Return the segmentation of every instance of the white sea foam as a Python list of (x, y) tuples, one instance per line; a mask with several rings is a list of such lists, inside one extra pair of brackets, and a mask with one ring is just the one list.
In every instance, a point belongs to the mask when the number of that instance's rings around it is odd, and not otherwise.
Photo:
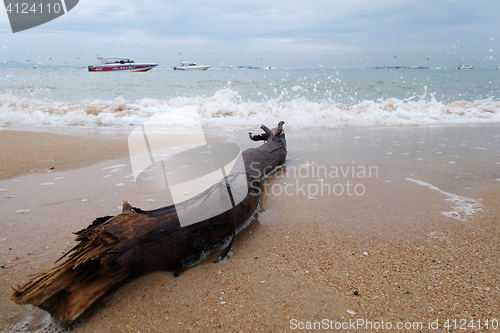
[[(378, 126), (452, 124), (500, 122), (500, 101), (488, 99), (473, 102), (461, 101), (444, 104), (435, 100), (427, 101), (401, 100), (394, 98), (378, 101), (366, 100), (360, 103), (350, 105), (346, 104), (324, 103), (312, 102), (302, 98), (289, 101), (274, 99), (261, 102), (243, 102), (236, 91), (229, 89), (218, 90), (212, 97), (177, 97), (169, 99), (142, 99), (129, 101), (120, 97), (113, 100), (90, 100), (70, 102), (56, 102), (44, 100), (20, 98), (7, 94), (0, 94), (0, 126), (10, 126), (14, 127), (40, 125), (103, 126), (137, 126), (156, 115), (167, 114), (176, 109), (195, 108), (199, 115), (203, 124), (208, 127), (238, 130), (248, 130), (258, 127), (262, 124), (272, 124), (285, 119), (288, 128), (328, 128), (356, 126)], [(196, 123), (196, 119), (181, 114), (171, 118), (160, 126), (187, 126)]]
[(441, 190), (441, 189), (429, 183), (419, 180), (411, 178), (407, 178), (405, 179), (423, 186), (429, 187), (431, 189), (439, 192), (443, 194), (449, 198), (445, 200), (455, 204), (451, 211), (445, 212), (443, 210), (442, 214), (447, 217), (453, 218), (461, 221), (465, 221), (469, 217), (473, 216), (476, 212), (482, 211), (482, 206), (479, 201), (474, 199), (461, 196)]
[(71, 332), (73, 328), (77, 326), (81, 321), (81, 319), (77, 321), (77, 323), (69, 327), (65, 327), (61, 324), (55, 320), (47, 313), (40, 314), (36, 313), (32, 313), (23, 318), (20, 322), (9, 328), (9, 332), (17, 332), (22, 333), (26, 332), (37, 333), (56, 333)]

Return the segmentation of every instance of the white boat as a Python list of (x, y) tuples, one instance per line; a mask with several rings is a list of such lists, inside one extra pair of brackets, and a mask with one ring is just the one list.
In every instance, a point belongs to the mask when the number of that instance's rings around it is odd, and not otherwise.
[(459, 65), (458, 69), (474, 69), (474, 66), (472, 65), (460, 64), (462, 65)]
[(174, 67), (174, 70), (200, 70), (204, 71), (210, 68), (210, 66), (206, 65), (197, 65), (196, 63), (187, 61), (185, 62), (181, 62), (181, 66), (179, 67)]
[(92, 66), (88, 66), (88, 70), (91, 72), (100, 72), (119, 71), (146, 72), (159, 65), (156, 63), (136, 63), (129, 58), (121, 57), (97, 57), (100, 63)]

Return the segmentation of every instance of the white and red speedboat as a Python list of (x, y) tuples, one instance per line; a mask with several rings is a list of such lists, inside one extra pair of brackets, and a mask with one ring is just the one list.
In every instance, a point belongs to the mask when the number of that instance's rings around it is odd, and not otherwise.
[(119, 71), (146, 72), (159, 65), (156, 63), (136, 63), (129, 58), (121, 57), (108, 57), (106, 58), (102, 57), (98, 57), (98, 60), (101, 60), (99, 64), (87, 66), (90, 72), (100, 72)]

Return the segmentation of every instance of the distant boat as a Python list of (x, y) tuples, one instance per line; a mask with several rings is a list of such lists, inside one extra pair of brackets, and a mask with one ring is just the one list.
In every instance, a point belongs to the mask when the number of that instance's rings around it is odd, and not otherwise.
[(210, 66), (206, 65), (197, 65), (196, 63), (187, 61), (185, 62), (181, 62), (181, 66), (179, 67), (174, 67), (174, 70), (200, 70), (204, 71), (210, 68)]
[(262, 67), (245, 66), (244, 66), (238, 66), (238, 69), (262, 69)]
[(132, 59), (123, 57), (97, 57), (100, 63), (92, 66), (92, 65), (88, 66), (88, 72), (100, 72), (119, 71), (142, 72), (146, 72), (159, 65), (156, 63), (135, 63)]
[(474, 66), (472, 65), (460, 64), (462, 65), (459, 65), (458, 69), (474, 69)]

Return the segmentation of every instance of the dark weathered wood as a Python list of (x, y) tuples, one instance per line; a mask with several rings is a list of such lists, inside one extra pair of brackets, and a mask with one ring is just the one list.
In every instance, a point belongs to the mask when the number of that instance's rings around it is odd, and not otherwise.
[(91, 307), (93, 303), (113, 287), (138, 276), (159, 270), (171, 270), (177, 276), (181, 271), (201, 259), (202, 255), (220, 249), (232, 235), (233, 226), (240, 227), (250, 218), (258, 205), (261, 179), (286, 161), (286, 142), (282, 126), (285, 122), (281, 122), (272, 131), (262, 124), (263, 134), (255, 136), (250, 133), (250, 138), (255, 141), (262, 140), (267, 142), (257, 148), (249, 148), (242, 153), (247, 175), (248, 196), (235, 207), (236, 222), (232, 211), (228, 211), (207, 220), (184, 227), (180, 226), (174, 205), (149, 211), (144, 211), (125, 202), (123, 206), (123, 213), (113, 217), (109, 216), (96, 219), (91, 226), (76, 233), (77, 245), (56, 262), (66, 259), (50, 270), (37, 274), (27, 285), (16, 287), (12, 299), (19, 304), (31, 304), (47, 311), (56, 319), (66, 325), (70, 324)]

